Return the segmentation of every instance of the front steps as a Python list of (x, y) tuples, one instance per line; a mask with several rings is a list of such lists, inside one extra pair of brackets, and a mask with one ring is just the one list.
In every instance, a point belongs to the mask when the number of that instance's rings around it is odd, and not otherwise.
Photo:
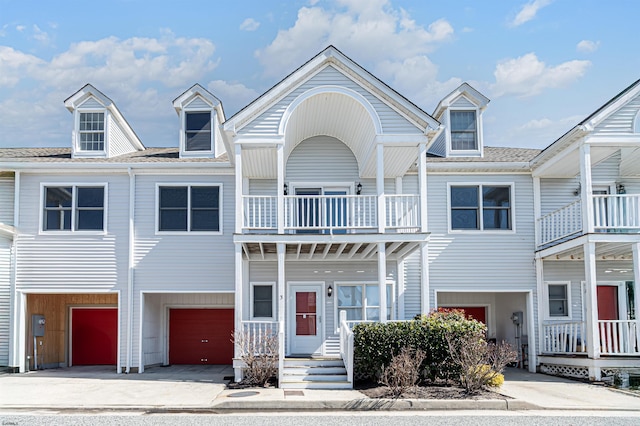
[(352, 389), (352, 383), (348, 381), (347, 373), (342, 359), (338, 358), (285, 358), (282, 378), (280, 384), (280, 388), (287, 389)]

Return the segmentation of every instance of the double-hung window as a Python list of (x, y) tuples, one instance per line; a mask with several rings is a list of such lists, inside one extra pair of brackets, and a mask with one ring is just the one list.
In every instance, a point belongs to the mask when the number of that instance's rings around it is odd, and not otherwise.
[(159, 186), (158, 191), (158, 231), (207, 232), (220, 232), (220, 196), (221, 188), (217, 185), (182, 185), (178, 186), (173, 185), (169, 186)]
[[(345, 311), (349, 321), (380, 321), (380, 296), (378, 284), (341, 284), (337, 286), (337, 308), (338, 312)], [(387, 319), (391, 319), (391, 315), (393, 302), (392, 295), (392, 284), (387, 284), (386, 290), (387, 312)]]
[(68, 186), (48, 186), (44, 187), (43, 231), (104, 231), (105, 206), (105, 186), (86, 186), (70, 185)]
[(450, 187), (450, 221), (452, 230), (512, 230), (512, 216), (511, 185), (456, 185)]
[(549, 317), (554, 318), (566, 318), (570, 316), (569, 309), (569, 283), (546, 283), (547, 287), (548, 305)]
[(273, 318), (275, 313), (275, 305), (274, 290), (275, 286), (271, 283), (252, 283), (251, 287), (252, 297), (252, 318)]
[(213, 151), (212, 144), (213, 140), (212, 135), (212, 115), (210, 111), (198, 112), (185, 112), (185, 152), (209, 152)]
[(79, 112), (79, 149), (82, 151), (104, 151), (104, 136), (105, 132), (104, 121), (104, 112)]
[(454, 151), (463, 151), (478, 150), (477, 126), (476, 111), (460, 111), (450, 110), (451, 148)]

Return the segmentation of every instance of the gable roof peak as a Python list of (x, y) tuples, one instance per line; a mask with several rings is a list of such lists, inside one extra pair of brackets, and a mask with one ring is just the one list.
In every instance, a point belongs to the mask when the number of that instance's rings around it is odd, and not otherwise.
[(434, 111), (433, 115), (437, 120), (442, 114), (455, 100), (461, 96), (463, 96), (476, 105), (479, 109), (484, 110), (490, 101), (490, 99), (466, 82), (463, 83), (447, 95), (439, 102)]
[(114, 106), (115, 105), (113, 101), (89, 82), (66, 99), (64, 101), (64, 105), (71, 113), (89, 97), (93, 97), (101, 103), (105, 108)]

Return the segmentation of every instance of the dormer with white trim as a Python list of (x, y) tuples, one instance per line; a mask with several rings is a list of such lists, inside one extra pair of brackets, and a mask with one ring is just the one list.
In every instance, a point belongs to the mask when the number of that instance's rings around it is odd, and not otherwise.
[(464, 83), (444, 98), (437, 106), (433, 114), (434, 118), (438, 120), (446, 127), (446, 131), (441, 136), (442, 140), (436, 142), (431, 150), (434, 154), (449, 157), (464, 156), (483, 157), (483, 135), (482, 114), (489, 102), (487, 98), (467, 83)]
[(82, 88), (64, 101), (65, 106), (74, 116), (74, 126), (72, 134), (72, 158), (109, 158), (132, 152), (145, 150), (145, 147), (119, 111), (111, 99), (110, 99), (92, 85), (88, 84)]
[(173, 105), (180, 118), (180, 157), (197, 158), (215, 158), (226, 152), (219, 126), (225, 119), (221, 101), (197, 83), (173, 101)]

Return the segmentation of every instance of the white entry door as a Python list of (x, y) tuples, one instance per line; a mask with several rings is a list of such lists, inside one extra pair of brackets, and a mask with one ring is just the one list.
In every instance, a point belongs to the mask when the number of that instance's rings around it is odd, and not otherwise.
[(289, 289), (289, 342), (291, 355), (322, 355), (322, 342), (323, 298), (322, 285), (318, 284), (292, 284)]

